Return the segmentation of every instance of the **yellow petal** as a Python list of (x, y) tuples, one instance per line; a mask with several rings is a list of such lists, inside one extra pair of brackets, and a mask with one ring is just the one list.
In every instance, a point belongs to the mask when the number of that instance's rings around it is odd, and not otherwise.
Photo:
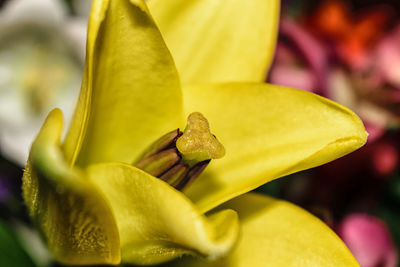
[(143, 150), (150, 143), (183, 122), (180, 85), (175, 66), (158, 30), (148, 12), (143, 0), (121, 0), (117, 1), (97, 0), (93, 2), (89, 22), (86, 64), (78, 107), (64, 146), (65, 154), (68, 161), (74, 163), (76, 159), (81, 166), (94, 162), (113, 161), (132, 162)]
[(23, 180), (23, 195), (32, 219), (43, 235), (46, 242), (55, 259), (65, 264), (119, 264), (120, 258), (119, 237), (113, 215), (105, 201), (101, 196), (86, 180), (78, 170), (70, 169), (64, 160), (59, 145), (63, 125), (61, 111), (56, 109), (50, 113), (31, 149), (30, 158), (25, 169)]
[(281, 267), (336, 267), (340, 266), (353, 267), (359, 267), (359, 265), (345, 245), (332, 230), (318, 219), (300, 208), (287, 202), (278, 200), (255, 194), (245, 194), (223, 205), (222, 208), (232, 208), (238, 212), (241, 224), (241, 236), (237, 246), (227, 258), (212, 263), (193, 259), (189, 259), (178, 262), (173, 262), (172, 266), (178, 266), (243, 267), (262, 267), (266, 266)]
[(149, 7), (163, 35), (176, 63), (183, 82), (213, 82), (236, 81), (264, 81), (273, 56), (277, 35), (279, 12), (279, 0), (253, 0), (249, 1), (237, 0), (226, 0), (222, 1), (210, 0), (149, 0)]
[(212, 215), (208, 219), (198, 211), (194, 205), (181, 193), (162, 181), (132, 166), (119, 163), (104, 163), (90, 166), (88, 170), (91, 181), (98, 186), (108, 200), (116, 217), (120, 235), (123, 262), (138, 264), (153, 264), (169, 260), (184, 254), (199, 254), (209, 258), (219, 257), (229, 252), (237, 239), (238, 227), (237, 214), (231, 210), (224, 210)]
[(226, 147), (226, 154), (224, 158), (212, 161), (206, 170), (188, 189), (187, 194), (201, 210), (206, 211), (229, 199), (249, 191), (273, 179), (328, 162), (344, 155), (360, 147), (365, 143), (367, 134), (362, 123), (358, 117), (348, 109), (331, 101), (313, 94), (303, 91), (265, 84), (228, 83), (216, 85), (193, 86), (185, 88), (184, 93), (185, 112), (188, 114), (194, 111), (202, 112), (209, 121), (210, 126), (217, 138)]

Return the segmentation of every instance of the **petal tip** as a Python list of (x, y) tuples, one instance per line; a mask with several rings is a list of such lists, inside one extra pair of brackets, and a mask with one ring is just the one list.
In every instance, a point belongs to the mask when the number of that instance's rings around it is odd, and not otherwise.
[(216, 240), (215, 245), (211, 247), (210, 251), (206, 252), (208, 260), (215, 260), (223, 257), (227, 255), (235, 246), (238, 240), (239, 234), (239, 217), (236, 211), (231, 209), (227, 209), (219, 212), (210, 216), (210, 218), (213, 222), (217, 230), (218, 235), (216, 236)]

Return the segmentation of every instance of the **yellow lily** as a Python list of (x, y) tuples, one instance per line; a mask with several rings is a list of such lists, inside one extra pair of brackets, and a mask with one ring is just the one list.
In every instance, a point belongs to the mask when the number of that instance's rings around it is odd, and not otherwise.
[[(77, 111), (64, 141), (61, 145), (62, 113), (56, 109), (50, 113), (32, 146), (23, 179), (24, 198), (33, 220), (41, 232), (55, 260), (69, 265), (130, 263), (137, 264), (156, 264), (186, 255), (196, 256), (172, 264), (187, 266), (323, 266), (359, 266), (342, 242), (327, 226), (305, 211), (289, 203), (259, 195), (245, 193), (271, 180), (333, 160), (363, 146), (367, 135), (359, 118), (348, 109), (324, 98), (302, 91), (261, 83), (270, 61), (275, 40), (278, 9), (278, 1), (153, 0), (148, 3), (176, 60), (184, 85), (182, 89), (174, 62), (145, 2), (141, 0), (94, 0), (89, 22), (85, 71)], [(225, 157), (212, 163), (184, 193), (132, 165), (151, 142), (171, 130), (184, 126), (184, 118), (195, 110), (203, 113), (210, 123), (214, 133), (227, 149)], [(214, 260), (211, 264), (203, 259)]]

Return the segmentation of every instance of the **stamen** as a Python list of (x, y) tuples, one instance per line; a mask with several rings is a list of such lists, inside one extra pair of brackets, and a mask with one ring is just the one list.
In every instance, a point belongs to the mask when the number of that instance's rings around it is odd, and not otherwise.
[(187, 179), (182, 179), (179, 184), (176, 185), (175, 188), (182, 191), (190, 185), (204, 170), (208, 165), (210, 161), (211, 160), (207, 160), (202, 162), (201, 162), (192, 167), (187, 174)]
[(182, 131), (181, 133), (179, 129), (177, 129), (168, 133), (161, 137), (153, 143), (141, 157), (142, 159), (145, 158), (149, 157), (165, 149), (175, 147), (175, 144), (178, 137), (182, 135)]
[(220, 158), (225, 155), (225, 150), (222, 145), (210, 131), (210, 128), (207, 119), (200, 113), (196, 112), (189, 115), (187, 125), (183, 134), (179, 129), (177, 129), (166, 134), (152, 144), (141, 157), (135, 166), (163, 180), (172, 186), (181, 191), (188, 187), (204, 170), (208, 165), (212, 159)]
[(177, 163), (179, 162), (181, 158), (178, 154), (177, 150), (175, 148), (171, 148), (160, 152), (158, 153), (141, 160), (135, 164), (136, 166), (137, 167), (145, 171), (154, 176), (158, 176), (162, 174), (167, 170), (172, 167)]
[(171, 185), (174, 186), (178, 184), (186, 175), (189, 169), (187, 165), (183, 163), (179, 163), (177, 164), (162, 175), (159, 178), (165, 181)]

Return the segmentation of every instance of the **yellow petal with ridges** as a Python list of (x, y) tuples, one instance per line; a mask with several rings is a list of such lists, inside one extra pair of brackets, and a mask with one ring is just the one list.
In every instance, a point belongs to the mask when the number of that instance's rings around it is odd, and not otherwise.
[(236, 247), (226, 258), (212, 262), (208, 262), (197, 259), (189, 259), (172, 262), (170, 266), (199, 267), (203, 266), (214, 267), (262, 267), (266, 266), (281, 267), (336, 267), (340, 266), (353, 267), (359, 267), (358, 263), (342, 241), (332, 230), (318, 219), (301, 208), (287, 202), (255, 194), (245, 194), (222, 205), (222, 209), (231, 208), (238, 212), (241, 224), (241, 236)]
[(222, 1), (210, 0), (149, 0), (149, 7), (163, 35), (176, 63), (183, 83), (192, 82), (265, 81), (273, 56), (277, 36), (279, 13), (279, 0), (273, 0), (226, 0)]
[(23, 178), (23, 195), (32, 219), (43, 235), (49, 249), (56, 260), (62, 263), (70, 265), (103, 264), (118, 264), (120, 260), (120, 254), (119, 237), (114, 217), (108, 205), (99, 192), (96, 191), (79, 170), (70, 168), (64, 160), (60, 145), (60, 139), (63, 125), (61, 111), (56, 109), (50, 113), (32, 147), (29, 160), (26, 166)]
[(246, 83), (227, 83), (223, 84), (189, 86), (185, 88), (184, 93), (185, 113), (189, 114), (194, 111), (201, 112), (208, 120), (213, 132), (221, 143), (225, 146), (226, 154), (224, 158), (212, 161), (205, 171), (187, 190), (187, 195), (201, 210), (206, 211), (228, 200), (253, 189), (269, 181), (292, 173), (323, 164), (349, 153), (363, 145), (367, 139), (367, 134), (361, 121), (352, 111), (342, 106), (319, 96), (303, 91), (268, 84)]
[(66, 158), (72, 165), (76, 160), (80, 166), (85, 166), (91, 163), (110, 161), (132, 162), (144, 149), (147, 145), (160, 136), (183, 123), (182, 110), (182, 99), (178, 75), (174, 63), (154, 22), (149, 14), (145, 3), (141, 0), (132, 0), (106, 1), (94, 0), (92, 6), (92, 10), (89, 20), (86, 63), (80, 97), (76, 113), (63, 147)]
[(116, 217), (120, 235), (122, 255), (122, 261), (126, 263), (141, 264), (154, 264), (166, 261), (187, 254), (199, 255), (208, 258), (217, 258), (227, 254), (235, 243), (238, 232), (238, 222), (236, 213), (231, 210), (223, 210), (208, 217), (203, 216), (192, 203), (181, 193), (162, 181), (130, 165), (118, 163), (103, 163), (93, 165), (88, 168), (90, 180), (95, 184), (108, 200)]

